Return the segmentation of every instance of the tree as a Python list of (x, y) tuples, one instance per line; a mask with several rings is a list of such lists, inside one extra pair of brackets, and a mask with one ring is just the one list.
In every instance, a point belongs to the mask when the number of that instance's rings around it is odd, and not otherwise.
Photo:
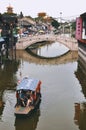
[(76, 21), (75, 21), (71, 23), (72, 33), (72, 37), (75, 37), (76, 25)]
[(20, 12), (20, 18), (23, 18), (23, 14), (24, 13)]
[(71, 26), (74, 31), (76, 30), (76, 21), (72, 22)]
[(57, 22), (56, 20), (52, 18), (52, 23), (51, 21), (52, 26), (54, 26), (57, 30), (59, 26), (58, 20)]

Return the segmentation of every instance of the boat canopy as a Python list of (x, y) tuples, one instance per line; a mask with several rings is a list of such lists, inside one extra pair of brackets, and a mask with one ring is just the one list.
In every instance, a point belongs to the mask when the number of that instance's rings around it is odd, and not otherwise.
[(16, 89), (18, 90), (16, 91), (21, 90), (28, 90), (35, 91), (39, 82), (40, 82), (40, 80), (26, 77), (24, 78), (23, 79), (19, 84)]

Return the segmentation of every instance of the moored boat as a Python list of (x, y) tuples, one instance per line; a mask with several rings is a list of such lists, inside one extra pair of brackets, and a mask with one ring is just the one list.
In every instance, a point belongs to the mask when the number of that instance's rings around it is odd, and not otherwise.
[(40, 80), (28, 77), (25, 77), (18, 85), (16, 89), (16, 99), (17, 99), (15, 107), (15, 115), (17, 116), (21, 116), (19, 115), (23, 116), (27, 116), (29, 115), (38, 107), (41, 100), (41, 94), (40, 90), (41, 88), (41, 82)]

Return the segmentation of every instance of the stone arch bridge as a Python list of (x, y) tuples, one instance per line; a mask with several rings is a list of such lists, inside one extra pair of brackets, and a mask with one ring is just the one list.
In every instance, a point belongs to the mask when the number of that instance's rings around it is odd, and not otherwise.
[(69, 48), (69, 50), (73, 51), (77, 51), (78, 49), (78, 45), (76, 40), (72, 38), (62, 37), (64, 36), (58, 35), (49, 34), (45, 34), (43, 35), (39, 35), (23, 37), (17, 40), (19, 41), (16, 43), (16, 49), (19, 50), (24, 50), (29, 46), (35, 43), (45, 41), (55, 41), (56, 43), (56, 41), (60, 43), (65, 45), (65, 46)]

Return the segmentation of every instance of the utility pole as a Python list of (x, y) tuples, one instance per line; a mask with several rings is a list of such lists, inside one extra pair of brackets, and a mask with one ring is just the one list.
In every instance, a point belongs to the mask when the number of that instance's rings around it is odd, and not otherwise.
[(61, 35), (62, 27), (62, 12), (60, 12), (60, 33)]

